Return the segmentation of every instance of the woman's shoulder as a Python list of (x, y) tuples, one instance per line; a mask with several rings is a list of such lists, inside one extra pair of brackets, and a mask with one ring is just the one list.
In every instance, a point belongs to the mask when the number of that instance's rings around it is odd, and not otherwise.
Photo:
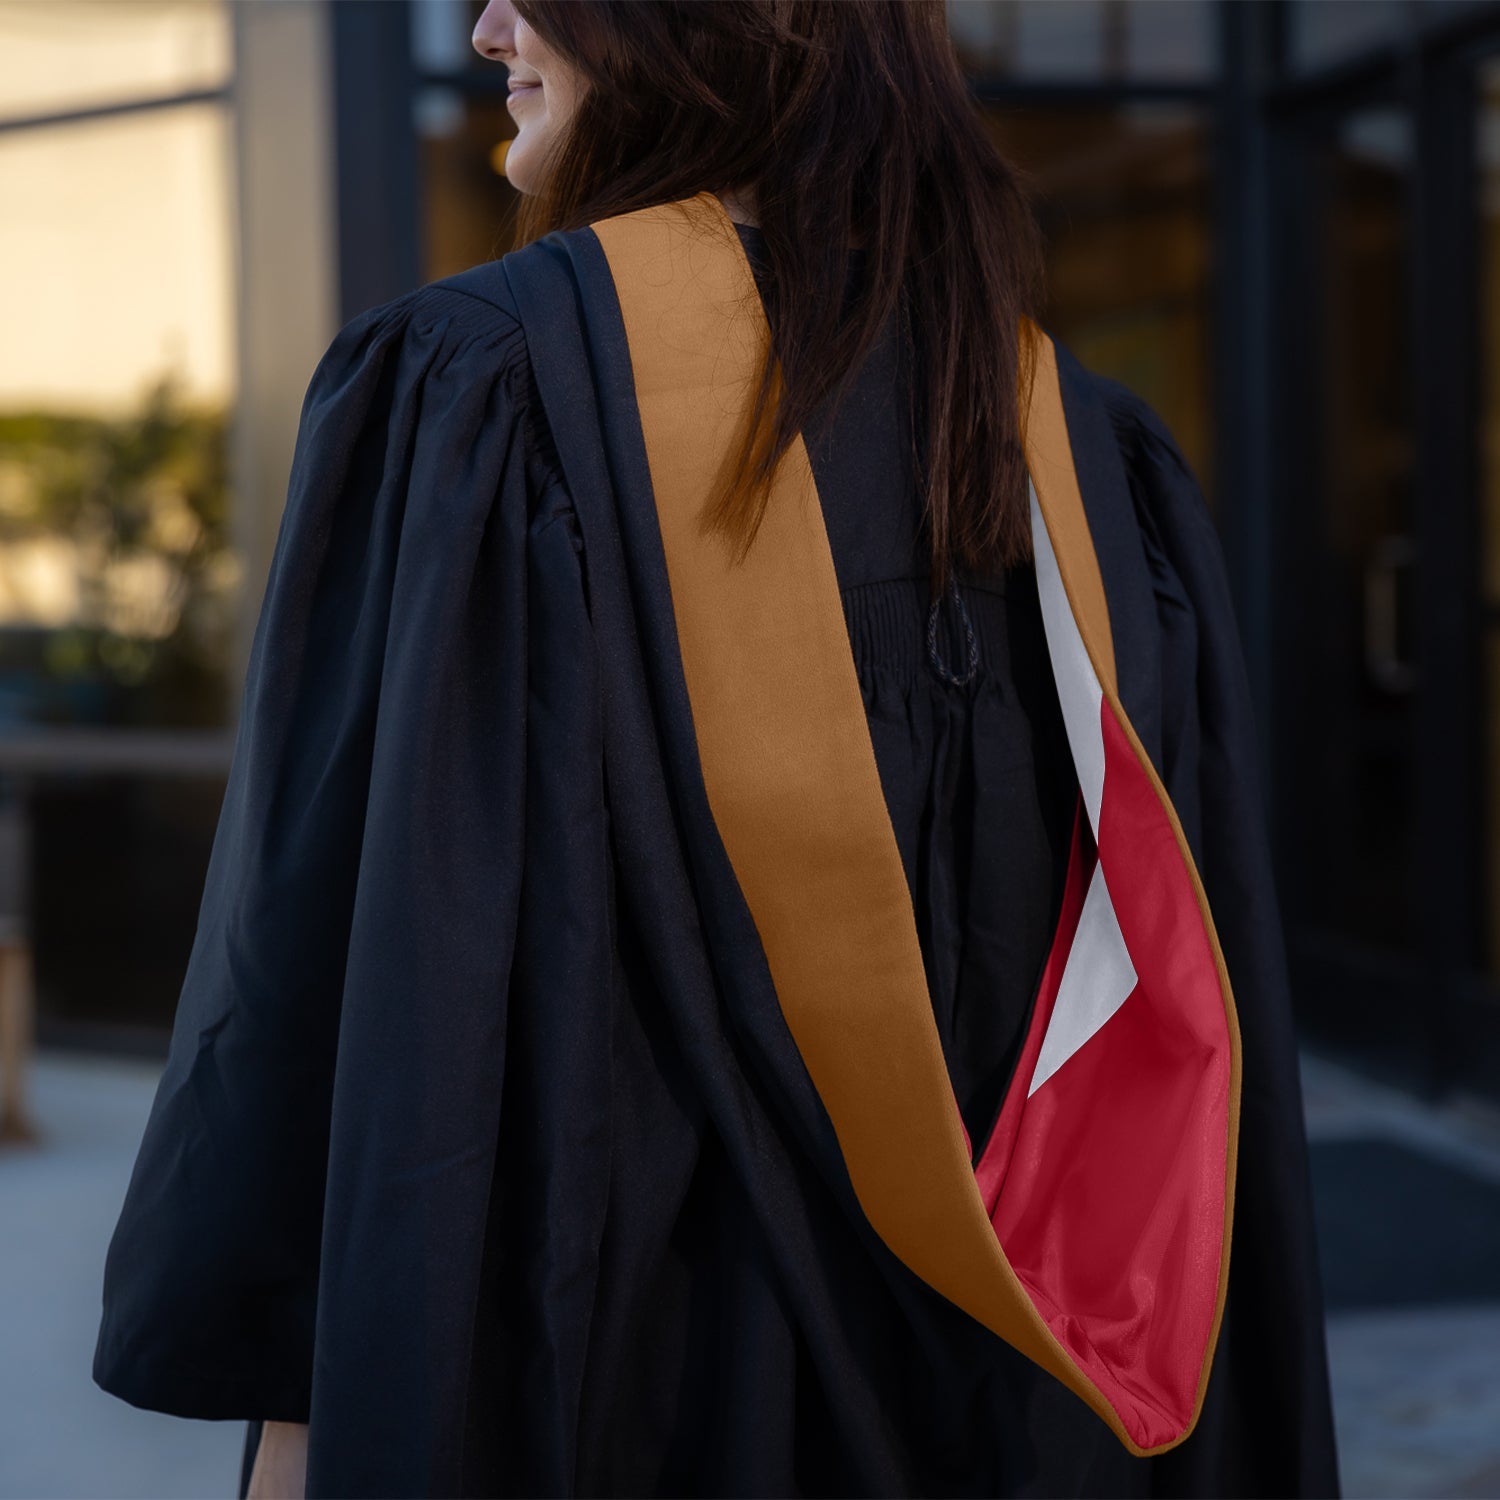
[[(319, 365), (320, 374), (326, 366), (383, 359), (400, 350), (408, 353), (407, 363), (412, 365), (411, 352), (430, 346), (434, 354), (443, 353), (443, 366), (456, 357), (487, 362), (497, 374), (511, 374), (528, 364), (521, 322), (506, 292), (503, 274), (477, 275), (490, 269), (489, 265), (428, 282), (350, 316), (334, 335)], [(418, 367), (425, 372), (431, 367), (423, 362)]]
[[(550, 259), (558, 246), (534, 242), (472, 267), (428, 282), (367, 311), (356, 320), (394, 321), (422, 328), (444, 327), (462, 339), (488, 342), (516, 363), (524, 363), (527, 357), (522, 316), (511, 272), (536, 259)], [(588, 231), (573, 231), (568, 234), (548, 237), (557, 242), (570, 242)]]
[(304, 401), (302, 426), (310, 436), (327, 429), (403, 428), (413, 438), (451, 448), (463, 437), (472, 438), (478, 430), (512, 429), (519, 439), (509, 457), (523, 461), (537, 489), (562, 487), (561, 469), (537, 386), (521, 318), (498, 260), (424, 284), (357, 313), (337, 331), (315, 367)]
[(1121, 381), (1092, 371), (1089, 377), (1092, 390), (1108, 420), (1142, 527), (1158, 533), (1165, 529), (1188, 534), (1201, 545), (1218, 548), (1216, 524), (1198, 472), (1172, 427), (1148, 399)]

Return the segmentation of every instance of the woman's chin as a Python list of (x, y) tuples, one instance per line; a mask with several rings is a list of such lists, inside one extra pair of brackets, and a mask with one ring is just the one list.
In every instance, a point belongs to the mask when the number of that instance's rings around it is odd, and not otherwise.
[(519, 135), (512, 141), (504, 158), (504, 173), (511, 186), (523, 194), (529, 194), (534, 190), (536, 175), (533, 159), (534, 153)]

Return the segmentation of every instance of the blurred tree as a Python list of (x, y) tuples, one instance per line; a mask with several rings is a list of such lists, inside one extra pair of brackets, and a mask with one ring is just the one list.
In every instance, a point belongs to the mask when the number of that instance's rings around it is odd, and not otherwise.
[(41, 411), (0, 413), (0, 726), (7, 721), (205, 728), (226, 722), (226, 678), (241, 569), (231, 544), (227, 414), (221, 410), (189, 408), (170, 373), (152, 385), (138, 414), (122, 419)]

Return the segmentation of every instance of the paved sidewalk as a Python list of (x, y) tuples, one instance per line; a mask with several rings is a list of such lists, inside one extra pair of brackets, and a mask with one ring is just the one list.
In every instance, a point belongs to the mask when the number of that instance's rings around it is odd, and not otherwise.
[[(0, 1500), (126, 1500), (135, 1497), (232, 1497), (237, 1487), (243, 1425), (186, 1421), (136, 1410), (98, 1390), (89, 1377), (104, 1257), (159, 1072), (153, 1063), (52, 1054), (38, 1060), (33, 1096), (44, 1139), (35, 1147), (0, 1150)], [(1330, 1347), (1345, 1493), (1352, 1500), (1405, 1497), (1500, 1498), (1500, 1303), (1443, 1304), (1337, 1312), (1330, 1319)], [(1303, 1066), (1310, 1132), (1315, 1142), (1387, 1140), (1500, 1185), (1500, 1116), (1470, 1103), (1430, 1109), (1320, 1060), (1307, 1059)], [(1385, 1234), (1394, 1226), (1373, 1223), (1371, 1234)]]
[[(1492, 1500), (1500, 1495), (1500, 1303), (1441, 1300), (1422, 1305), (1333, 1312), (1328, 1319), (1329, 1350), (1344, 1493), (1352, 1500), (1417, 1500), (1426, 1496), (1453, 1500)], [(1471, 1099), (1430, 1107), (1321, 1059), (1303, 1058), (1303, 1079), (1309, 1135), (1315, 1145), (1344, 1141), (1389, 1141), (1473, 1178), (1500, 1186), (1500, 1112)], [(1374, 1239), (1403, 1233), (1403, 1224), (1371, 1222), (1368, 1231)]]
[(1345, 1495), (1352, 1497), (1444, 1497), (1448, 1500), (1492, 1500), (1500, 1491), (1500, 1306), (1491, 1305), (1336, 1316), (1330, 1320), (1329, 1337)]
[(233, 1497), (237, 1490), (244, 1424), (188, 1421), (132, 1408), (92, 1384), (90, 1369), (99, 1315), (103, 1260), (150, 1105), (159, 1068), (148, 1062), (43, 1054), (34, 1072), (33, 1111), (44, 1138), (33, 1147), (0, 1149), (0, 1496), (5, 1500), (165, 1500)]

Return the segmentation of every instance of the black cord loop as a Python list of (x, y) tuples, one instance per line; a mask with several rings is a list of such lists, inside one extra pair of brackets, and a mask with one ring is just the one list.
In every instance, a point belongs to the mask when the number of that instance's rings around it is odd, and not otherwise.
[[(954, 578), (950, 575), (946, 591), (932, 600), (929, 612), (927, 639), (929, 663), (941, 679), (955, 686), (963, 686), (972, 680), (978, 668), (978, 644), (968, 612)], [(954, 673), (942, 658), (937, 645), (937, 631), (939, 610), (945, 596), (950, 596), (957, 607), (966, 637), (967, 670), (961, 676)]]

